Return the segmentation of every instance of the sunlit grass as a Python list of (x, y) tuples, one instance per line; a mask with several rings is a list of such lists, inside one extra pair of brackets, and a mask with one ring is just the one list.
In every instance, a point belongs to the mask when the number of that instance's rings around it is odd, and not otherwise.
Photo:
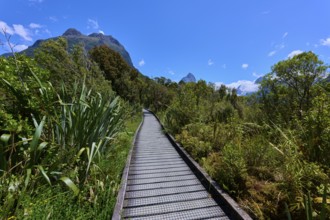
[(95, 165), (91, 167), (88, 183), (81, 188), (81, 192), (78, 197), (71, 192), (59, 185), (50, 187), (45, 185), (37, 189), (37, 192), (32, 196), (27, 193), (21, 196), (21, 207), (17, 213), (17, 218), (32, 219), (110, 219), (116, 202), (116, 199), (120, 184), (122, 172), (125, 166), (128, 153), (132, 145), (132, 140), (135, 132), (141, 121), (141, 115), (137, 115), (125, 122), (125, 127), (124, 131), (119, 133), (113, 144), (112, 149), (102, 156)]

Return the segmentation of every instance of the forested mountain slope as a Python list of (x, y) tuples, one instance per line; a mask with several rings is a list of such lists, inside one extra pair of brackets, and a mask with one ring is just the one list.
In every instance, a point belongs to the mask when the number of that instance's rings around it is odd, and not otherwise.
[[(75, 45), (80, 44), (87, 51), (88, 51), (97, 46), (105, 45), (117, 52), (122, 56), (129, 66), (134, 67), (129, 54), (121, 43), (116, 39), (110, 35), (105, 35), (101, 33), (93, 33), (89, 35), (84, 35), (74, 28), (70, 28), (64, 32), (63, 35), (56, 37), (43, 40), (38, 40), (31, 46), (21, 52), (29, 56), (33, 56), (35, 50), (39, 47), (41, 43), (51, 40), (56, 40), (61, 37), (66, 39), (68, 44), (68, 51), (72, 50)], [(10, 53), (3, 55), (6, 56), (11, 55)]]

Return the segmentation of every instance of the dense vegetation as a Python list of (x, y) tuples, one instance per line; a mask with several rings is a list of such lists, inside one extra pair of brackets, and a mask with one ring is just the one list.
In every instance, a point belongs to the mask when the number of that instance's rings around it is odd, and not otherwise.
[[(133, 134), (139, 123), (141, 116), (125, 99), (118, 96), (112, 88), (112, 82), (107, 80), (97, 64), (91, 60), (81, 46), (76, 45), (70, 54), (67, 50), (67, 43), (65, 39), (61, 38), (55, 41), (44, 42), (32, 58), (17, 54), (8, 58), (0, 57), (0, 219), (107, 219), (111, 217), (121, 179), (121, 173), (126, 161), (127, 154), (130, 147)], [(123, 65), (117, 62), (116, 66)]]
[(112, 213), (131, 138), (140, 120), (142, 106), (152, 109), (160, 116), (166, 128), (227, 192), (231, 195), (256, 219), (281, 219), (290, 215), (295, 219), (303, 219), (311, 215), (317, 218), (330, 217), (330, 210), (326, 196), (330, 170), (330, 84), (324, 77), (328, 67), (311, 52), (301, 54), (275, 64), (262, 81), (259, 92), (249, 96), (238, 96), (235, 89), (228, 89), (223, 85), (218, 89), (202, 80), (195, 83), (176, 83), (163, 77), (149, 79), (127, 64), (120, 54), (105, 46), (97, 46), (87, 53), (81, 45), (76, 45), (68, 53), (68, 44), (65, 38), (43, 42), (37, 50), (33, 58), (17, 54), (8, 58), (0, 58), (0, 219), (63, 219), (109, 219)]
[(183, 146), (207, 171), (219, 184), (239, 202), (241, 206), (257, 219), (273, 219), (286, 218), (289, 214), (295, 219), (305, 219), (306, 215), (325, 219), (325, 214), (328, 219), (330, 215), (329, 200), (325, 199), (326, 186), (329, 182), (330, 166), (330, 84), (324, 78), (328, 67), (311, 52), (305, 52), (290, 59), (279, 62), (272, 67), (272, 72), (265, 76), (261, 84), (259, 93), (246, 97), (237, 96), (236, 90), (226, 88), (223, 84), (217, 91), (213, 85), (201, 80), (196, 83), (181, 84), (173, 89), (167, 86), (168, 90), (174, 91), (175, 96), (168, 107), (158, 113), (161, 117), (168, 131), (176, 135), (176, 138)]

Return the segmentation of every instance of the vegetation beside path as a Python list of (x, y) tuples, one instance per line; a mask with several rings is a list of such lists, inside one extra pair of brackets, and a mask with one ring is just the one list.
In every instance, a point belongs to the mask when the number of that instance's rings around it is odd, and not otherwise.
[[(330, 217), (329, 183), (330, 182), (330, 85), (327, 73), (328, 67), (313, 52), (306, 52), (275, 64), (272, 68), (272, 72), (262, 78), (259, 92), (248, 96), (238, 96), (236, 89), (227, 88), (223, 85), (218, 89), (213, 85), (201, 80), (196, 83), (180, 83), (177, 88), (168, 83), (163, 83), (174, 95), (170, 105), (162, 107), (158, 113), (168, 131), (173, 134), (187, 151), (212, 177), (225, 190), (238, 201), (240, 205), (256, 219), (286, 219), (289, 215), (294, 219), (326, 219)], [(166, 82), (165, 79), (158, 82)]]
[(284, 219), (290, 216), (294, 219), (325, 219), (330, 217), (329, 193), (330, 169), (330, 88), (329, 66), (325, 64), (313, 52), (305, 52), (275, 64), (270, 73), (261, 78), (259, 92), (246, 96), (239, 96), (236, 89), (231, 89), (222, 84), (219, 88), (202, 80), (195, 83), (174, 82), (163, 77), (148, 78), (126, 64), (120, 55), (105, 46), (97, 47), (88, 52), (78, 45), (68, 52), (68, 46), (65, 39), (60, 38), (42, 43), (32, 58), (16, 54), (12, 57), (0, 58), (0, 219), (107, 219), (111, 217), (121, 177), (133, 135), (141, 119), (142, 106), (149, 108), (159, 115), (168, 131), (173, 134), (194, 159), (202, 165), (212, 177), (256, 219)]
[(115, 94), (109, 82), (105, 80), (97, 65), (87, 58), (80, 47), (76, 47), (73, 53), (65, 52), (66, 42), (61, 39), (46, 44), (38, 51), (35, 59), (16, 54), (8, 58), (0, 57), (0, 190), (0, 219), (107, 219), (111, 218), (121, 179), (121, 174), (126, 162), (127, 155), (131, 146), (132, 137), (141, 120), (141, 108), (127, 102)]

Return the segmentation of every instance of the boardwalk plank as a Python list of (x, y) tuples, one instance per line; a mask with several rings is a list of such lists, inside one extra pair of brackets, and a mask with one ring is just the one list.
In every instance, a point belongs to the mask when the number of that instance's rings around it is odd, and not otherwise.
[(189, 220), (199, 220), (213, 218), (220, 220), (226, 220), (230, 219), (225, 215), (225, 213), (221, 211), (218, 207), (214, 206), (215, 207), (202, 208), (200, 209), (184, 210), (176, 212), (168, 213), (163, 213), (155, 215), (142, 216), (138, 217), (132, 217), (126, 218), (124, 219), (139, 220), (148, 220), (152, 219), (156, 220), (172, 220), (176, 219)]
[(128, 174), (128, 179), (123, 210), (123, 217), (129, 219), (205, 219), (209, 218), (224, 219), (228, 219), (225, 213), (211, 197), (200, 182), (180, 156), (163, 133), (160, 125), (154, 116), (145, 112), (144, 123), (137, 137), (134, 150), (132, 155), (130, 167)]

